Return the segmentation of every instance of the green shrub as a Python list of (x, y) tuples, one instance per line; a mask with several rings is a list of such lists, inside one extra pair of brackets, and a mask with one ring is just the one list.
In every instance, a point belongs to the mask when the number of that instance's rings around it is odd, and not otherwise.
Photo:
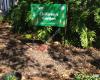
[(98, 74), (97, 76), (93, 75), (89, 75), (82, 73), (78, 73), (80, 74), (76, 74), (74, 80), (100, 80), (100, 76)]
[[(100, 34), (100, 11), (99, 4), (100, 6), (99, 0), (71, 0), (71, 2), (67, 5), (69, 5), (68, 12), (68, 25), (66, 29), (67, 31), (66, 30), (67, 35), (66, 33), (66, 38), (67, 44), (69, 43), (76, 46), (80, 46), (84, 48), (91, 47), (93, 42), (94, 40), (95, 42), (95, 38)], [(34, 37), (37, 39), (46, 40), (46, 38), (48, 38), (50, 34), (50, 32), (48, 32), (48, 29), (50, 28), (42, 28), (34, 26), (30, 18), (31, 18), (30, 13), (30, 4), (33, 3), (52, 3), (50, 2), (55, 3), (53, 2), (57, 3), (56, 1), (46, 0), (19, 0), (19, 1), (18, 5), (12, 8), (9, 14), (9, 16), (8, 16), (11, 21), (13, 26), (12, 30), (15, 32), (20, 33), (25, 33), (23, 32), (27, 33), (29, 31), (34, 32), (36, 36)], [(66, 2), (59, 1), (59, 3), (64, 3)], [(61, 33), (64, 33), (64, 30), (62, 30)]]
[[(75, 41), (80, 43), (80, 46), (82, 46), (84, 48), (90, 47), (94, 45), (91, 44), (95, 41), (96, 37), (98, 37), (99, 34), (97, 33), (100, 33), (100, 19), (99, 21), (100, 17), (100, 11), (99, 4), (100, 6), (99, 0), (94, 0), (96, 1), (92, 0), (87, 0), (89, 1), (85, 0), (81, 1), (83, 0), (74, 0), (73, 2), (69, 3), (69, 7), (68, 20), (67, 33), (66, 37), (67, 36), (68, 41)], [(78, 35), (76, 35), (72, 33), (76, 33)], [(79, 45), (79, 44), (76, 43), (76, 45)], [(75, 36), (74, 38), (72, 37)]]
[(50, 34), (52, 30), (52, 28), (46, 27), (48, 28), (43, 29), (45, 28), (37, 30), (37, 31), (35, 35), (35, 39), (44, 41), (44, 42), (48, 40), (50, 36)]
[[(9, 12), (11, 13), (8, 14), (8, 18), (6, 19), (10, 20), (12, 25), (13, 25), (12, 30), (13, 32), (18, 33), (22, 33), (27, 34), (34, 33), (35, 35), (35, 37), (33, 38), (40, 40), (45, 40), (43, 41), (47, 40), (47, 39), (49, 36), (52, 28), (44, 27), (46, 28), (41, 27), (37, 26), (39, 27), (34, 26), (32, 20), (31, 19), (30, 10), (31, 12), (30, 8), (30, 4), (33, 3), (37, 3), (46, 2), (43, 0), (44, 1), (37, 0), (39, 1), (33, 0), (20, 0), (17, 6), (12, 7), (12, 8)], [(31, 36), (29, 35), (25, 35), (23, 36), (28, 38)], [(49, 1), (50, 2), (49, 0), (47, 2)]]

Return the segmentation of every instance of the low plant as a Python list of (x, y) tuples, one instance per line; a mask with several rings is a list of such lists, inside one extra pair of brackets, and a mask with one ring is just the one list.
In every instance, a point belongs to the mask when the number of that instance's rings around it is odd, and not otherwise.
[(17, 72), (10, 72), (12, 73), (3, 74), (5, 75), (1, 78), (4, 80), (21, 80), (22, 76), (21, 73)]
[(78, 73), (80, 74), (76, 74), (74, 80), (100, 80), (100, 76), (98, 75), (88, 75), (84, 73)]
[(52, 28), (50, 27), (46, 27), (48, 28), (36, 30), (38, 31), (35, 33), (35, 37), (34, 38), (38, 40), (45, 41), (49, 39), (51, 31), (52, 31)]

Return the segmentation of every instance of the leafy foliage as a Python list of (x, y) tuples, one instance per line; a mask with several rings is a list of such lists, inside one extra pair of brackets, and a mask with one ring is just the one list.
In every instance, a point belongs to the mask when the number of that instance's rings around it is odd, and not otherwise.
[[(96, 21), (98, 25), (100, 25), (100, 8), (97, 8), (94, 12), (95, 18), (95, 23)], [(100, 26), (99, 26), (99, 27), (100, 27)]]
[(50, 35), (50, 33), (52, 30), (52, 28), (44, 28), (46, 29), (41, 29), (36, 32), (36, 34), (35, 39), (44, 41), (48, 39)]
[(80, 73), (75, 75), (75, 79), (73, 80), (99, 80), (100, 78), (98, 75), (97, 77), (93, 75), (89, 75), (81, 73)]
[[(93, 42), (97, 43), (96, 42), (98, 36), (99, 36), (100, 32), (100, 11), (99, 4), (100, 6), (99, 0), (70, 0), (70, 2), (67, 1), (68, 7), (69, 5), (68, 14), (68, 25), (66, 31), (67, 29), (66, 34), (67, 32), (66, 36), (66, 40), (68, 44), (69, 43), (76, 46), (82, 46), (84, 48), (89, 47), (93, 45)], [(26, 33), (31, 32), (36, 34), (35, 37), (36, 39), (45, 40), (49, 37), (49, 36), (52, 31), (51, 29), (47, 27), (45, 28), (35, 27), (32, 22), (30, 18), (31, 18), (30, 11), (30, 4), (33, 3), (65, 3), (66, 1), (67, 0), (62, 0), (58, 2), (57, 1), (49, 0), (19, 0), (19, 1), (18, 5), (12, 8), (10, 12), (9, 19), (11, 20), (13, 27), (12, 31), (13, 30), (15, 32), (21, 33), (25, 32)], [(61, 33), (65, 32), (62, 29)], [(48, 31), (49, 30), (51, 31)]]
[(5, 75), (4, 80), (17, 80), (15, 76), (9, 75), (10, 76), (6, 76)]
[(0, 22), (4, 21), (3, 20), (3, 16), (1, 14), (0, 16)]
[[(47, 27), (45, 28), (41, 27), (37, 27), (33, 25), (33, 23), (31, 19), (30, 10), (30, 4), (33, 3), (41, 3), (41, 2), (45, 3), (46, 1), (45, 0), (41, 1), (37, 0), (39, 1), (33, 0), (20, 0), (17, 6), (15, 6), (11, 9), (9, 14), (8, 15), (8, 19), (10, 19), (13, 26), (12, 31), (15, 32), (20, 33), (24, 33), (28, 34), (26, 33), (30, 34), (28, 33), (34, 33), (35, 35), (34, 39), (35, 37), (35, 39), (44, 40), (48, 38), (49, 36), (49, 34), (52, 28)], [(49, 0), (46, 2), (48, 3), (49, 1)], [(24, 36), (25, 38), (26, 36), (25, 34)], [(29, 37), (29, 35), (27, 36), (27, 37)]]
[(20, 72), (9, 72), (11, 73), (3, 74), (5, 75), (1, 78), (4, 80), (21, 80), (22, 76)]
[(87, 32), (87, 28), (85, 26), (85, 30), (83, 27), (82, 30), (80, 33), (80, 37), (81, 43), (83, 47), (87, 47), (88, 45), (88, 37)]
[(69, 24), (67, 28), (68, 28), (67, 31), (67, 37), (68, 35), (67, 39), (71, 39), (70, 38), (72, 39), (74, 35), (73, 34), (73, 33), (77, 33), (75, 40), (76, 38), (76, 42), (80, 42), (80, 46), (84, 47), (84, 48), (92, 46), (93, 40), (94, 42), (98, 32), (100, 32), (100, 30), (98, 30), (100, 23), (99, 24), (100, 13), (99, 9), (100, 9), (98, 6), (99, 2), (99, 0), (91, 1), (93, 0), (82, 0), (84, 1), (80, 0), (73, 0), (73, 2), (69, 3), (69, 15), (68, 13), (69, 17), (68, 19)]
[(32, 39), (33, 37), (33, 35), (31, 34), (23, 34), (22, 37), (26, 39)]

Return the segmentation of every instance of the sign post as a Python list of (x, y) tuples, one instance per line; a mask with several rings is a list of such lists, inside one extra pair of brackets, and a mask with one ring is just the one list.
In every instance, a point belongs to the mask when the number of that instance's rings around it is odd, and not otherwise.
[[(67, 10), (68, 8), (66, 4), (31, 4), (31, 18), (33, 25), (38, 27), (39, 26), (43, 26), (47, 27), (50, 26), (55, 27), (59, 27), (56, 33), (56, 30), (54, 34), (53, 37), (57, 34), (60, 29), (61, 28), (65, 28), (66, 30), (65, 26), (67, 25)], [(64, 36), (65, 36), (65, 32), (64, 31)], [(65, 41), (65, 37), (64, 38)]]

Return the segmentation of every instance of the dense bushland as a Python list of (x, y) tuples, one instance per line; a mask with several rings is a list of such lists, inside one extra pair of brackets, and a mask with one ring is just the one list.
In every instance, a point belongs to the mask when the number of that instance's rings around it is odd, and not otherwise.
[[(69, 26), (67, 28), (69, 43), (72, 39), (73, 44), (75, 42), (79, 42), (79, 46), (81, 43), (81, 46), (85, 48), (85, 47), (89, 47), (92, 46), (93, 41), (95, 41), (99, 36), (98, 32), (100, 32), (100, 11), (99, 4), (100, 6), (99, 0), (91, 1), (93, 0), (83, 0), (85, 1), (77, 0), (78, 1), (75, 0), (69, 4), (69, 19), (68, 17)], [(77, 40), (73, 42), (73, 39)]]
[[(13, 26), (12, 30), (15, 32), (22, 33), (33, 33), (35, 34), (35, 38), (41, 40), (45, 41), (50, 37), (53, 30), (53, 27), (35, 27), (32, 23), (30, 13), (30, 4), (33, 3), (63, 3), (61, 4), (66, 3), (68, 6), (68, 22), (66, 26), (66, 41), (65, 39), (66, 44), (70, 44), (76, 46), (82, 47), (85, 48), (93, 46), (100, 47), (100, 41), (99, 43), (100, 37), (100, 8), (100, 4), (99, 0), (62, 0), (58, 1), (50, 0), (19, 0), (19, 2), (17, 6), (11, 7), (13, 8), (9, 11), (8, 18)], [(64, 29), (61, 29), (61, 31), (59, 35), (64, 36)]]

